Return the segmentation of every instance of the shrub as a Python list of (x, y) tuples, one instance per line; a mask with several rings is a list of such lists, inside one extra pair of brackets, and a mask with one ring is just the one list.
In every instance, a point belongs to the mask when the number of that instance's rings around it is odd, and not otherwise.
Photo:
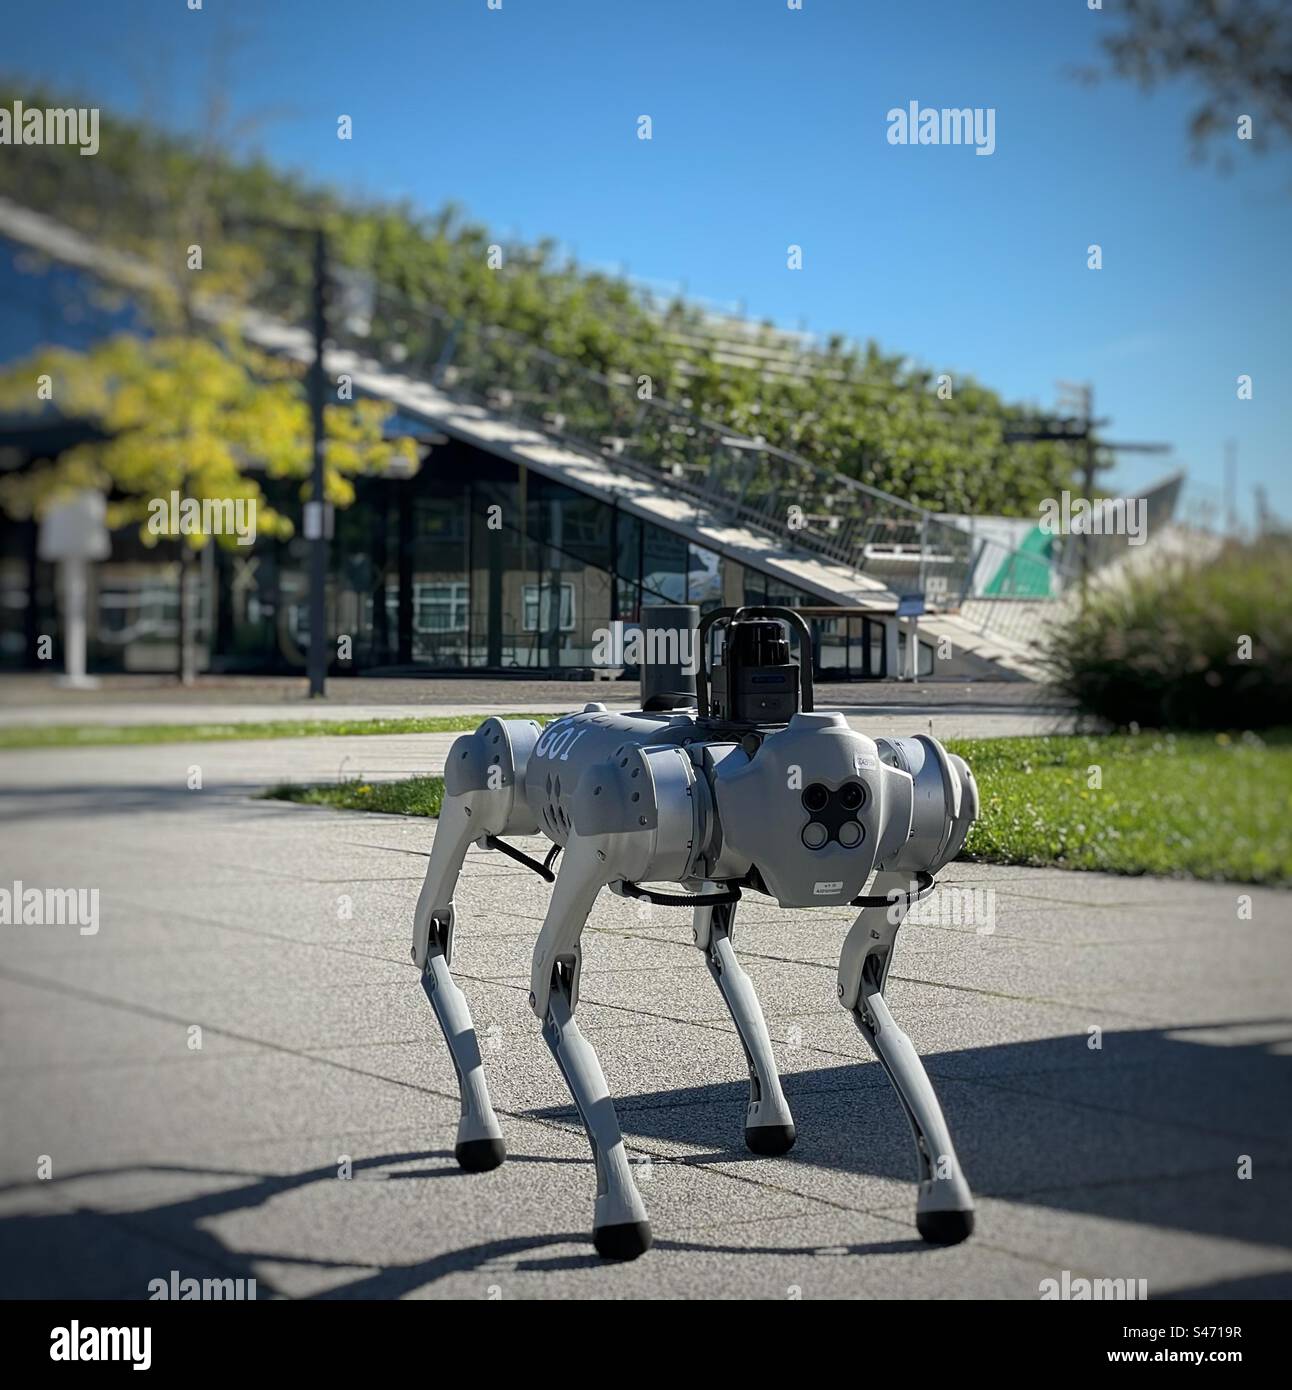
[(1174, 561), (1093, 591), (1084, 612), (1075, 614), (1056, 629), (1046, 651), (1053, 680), (1084, 711), (1118, 727), (1221, 729), (1258, 729), (1292, 722), (1292, 537), (1270, 535), (1249, 543), (1232, 542), (1207, 561)]

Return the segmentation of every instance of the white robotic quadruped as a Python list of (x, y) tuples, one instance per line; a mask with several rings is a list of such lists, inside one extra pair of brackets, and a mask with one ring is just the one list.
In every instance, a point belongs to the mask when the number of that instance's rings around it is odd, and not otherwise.
[[(530, 1002), (587, 1132), (595, 1160), (594, 1245), (605, 1259), (633, 1259), (652, 1244), (646, 1211), (631, 1175), (617, 1118), (597, 1056), (576, 1024), (583, 927), (600, 890), (694, 910), (694, 939), (729, 1008), (746, 1054), (751, 1082), (744, 1139), (755, 1154), (783, 1154), (796, 1137), (761, 1007), (733, 949), (735, 907), (743, 888), (771, 896), (783, 907), (861, 907), (842, 944), (836, 994), (883, 1064), (910, 1122), (918, 1155), (918, 1232), (932, 1244), (955, 1244), (973, 1231), (973, 1203), (939, 1105), (919, 1056), (890, 1013), (883, 993), (898, 928), (912, 903), (932, 890), (934, 873), (957, 855), (979, 807), (970, 768), (931, 737), (872, 739), (852, 730), (842, 715), (813, 710), (810, 632), (792, 609), (744, 608), (711, 613), (700, 626), (695, 708), (612, 713), (595, 703), (542, 729), (535, 721), (492, 718), (454, 743), (445, 770), (446, 794), (415, 916), (413, 955), (459, 1076), (462, 1108), (454, 1154), (463, 1170), (488, 1171), (503, 1162), (505, 1153), (466, 999), (451, 975), (455, 887), (469, 846), (501, 850), (556, 885), (533, 953)], [(542, 833), (554, 843), (543, 865), (498, 837)], [(799, 661), (791, 661), (786, 624), (799, 631)], [(714, 637), (725, 636), (721, 663), (709, 667)], [(643, 702), (667, 706), (687, 697), (682, 691)], [(645, 885), (680, 884), (681, 895)]]

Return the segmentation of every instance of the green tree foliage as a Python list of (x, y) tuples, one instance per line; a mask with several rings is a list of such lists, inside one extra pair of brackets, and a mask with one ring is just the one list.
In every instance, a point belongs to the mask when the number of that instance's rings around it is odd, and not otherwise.
[(1292, 140), (1292, 10), (1286, 0), (1123, 0), (1114, 8), (1120, 11), (1120, 27), (1103, 41), (1112, 72), (1148, 88), (1176, 78), (1191, 79), (1202, 91), (1191, 115), (1189, 129), (1195, 152), (1200, 156), (1220, 138), (1235, 136), (1239, 116), (1252, 116), (1252, 147), (1263, 149)]
[[(381, 288), (369, 348), (414, 370), (433, 365), (445, 344), (444, 322), (461, 321), (473, 335), (478, 362), (509, 382), (529, 346), (616, 383), (612, 397), (593, 402), (585, 384), (568, 375), (550, 404), (596, 439), (637, 418), (636, 382), (649, 376), (655, 397), (932, 509), (1022, 515), (1073, 482), (1073, 458), (1061, 444), (1005, 445), (1002, 427), (1028, 414), (966, 376), (956, 375), (949, 400), (938, 394), (938, 375), (877, 347), (836, 341), (796, 355), (789, 371), (717, 361), (714, 332), (699, 309), (679, 301), (660, 310), (618, 278), (582, 270), (549, 243), (502, 246), (502, 268), (490, 269), (488, 253), (496, 238), (451, 204), (430, 215), (411, 206), (341, 197), (255, 160), (240, 161), (103, 113), (100, 154), (91, 161), (57, 146), (23, 148), (23, 159), (0, 163), (0, 194), (52, 215), (165, 270), (170, 289), (162, 310), (182, 322), (189, 314), (194, 283), (302, 321), (308, 310), (312, 266), (300, 239), (263, 224), (326, 225), (337, 266), (372, 276)], [(184, 267), (186, 250), (196, 243), (204, 249), (200, 281)], [(784, 342), (768, 332), (750, 346), (784, 354)], [(20, 94), (29, 104), (71, 104), (30, 90)], [(672, 435), (663, 416), (645, 427)], [(674, 446), (677, 438), (660, 437), (659, 450)]]
[[(307, 479), (313, 457), (307, 398), (298, 371), (237, 344), (190, 336), (137, 337), (121, 334), (85, 352), (46, 348), (0, 373), (0, 411), (14, 415), (33, 414), (39, 378), (49, 378), (52, 407), (69, 417), (93, 421), (106, 437), (65, 451), (57, 460), (0, 479), (0, 503), (17, 518), (38, 514), (54, 499), (87, 487), (108, 495), (110, 526), (139, 523), (143, 543), (153, 545), (160, 537), (146, 525), (149, 502), (175, 491), (198, 500), (255, 499), (258, 531), (284, 537), (293, 534), (292, 521), (269, 506), (257, 477)], [(383, 468), (397, 454), (415, 458), (411, 441), (384, 438), (385, 406), (363, 401), (326, 411), (325, 485), (329, 500), (344, 506), (353, 500), (353, 475)], [(182, 537), (195, 550), (205, 545), (209, 537), (196, 533)], [(235, 536), (220, 536), (223, 544), (235, 544)]]

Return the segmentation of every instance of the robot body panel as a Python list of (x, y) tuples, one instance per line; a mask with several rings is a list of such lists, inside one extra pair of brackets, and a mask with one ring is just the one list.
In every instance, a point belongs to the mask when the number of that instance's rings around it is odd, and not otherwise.
[(534, 820), (555, 843), (566, 845), (572, 825), (571, 801), (582, 773), (592, 764), (608, 761), (619, 749), (679, 742), (691, 732), (691, 722), (681, 715), (608, 712), (602, 704), (590, 704), (581, 711), (550, 723), (534, 743), (523, 777), (524, 794)]

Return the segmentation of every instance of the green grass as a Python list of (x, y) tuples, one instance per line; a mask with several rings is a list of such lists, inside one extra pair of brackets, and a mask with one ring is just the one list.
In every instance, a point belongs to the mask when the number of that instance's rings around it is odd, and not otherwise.
[[(1279, 885), (1292, 885), (1292, 731), (1261, 739), (1248, 735), (1149, 735), (1066, 736), (953, 741), (948, 745), (971, 764), (980, 789), (981, 813), (960, 858), (988, 862)], [(430, 777), (390, 783), (349, 782), (327, 786), (277, 786), (266, 796), (306, 804), (427, 816), (437, 816), (444, 796), (442, 779)], [(1097, 766), (1102, 786), (1088, 785)]]
[(262, 793), (263, 798), (292, 802), (297, 804), (327, 806), (339, 809), (379, 812), (416, 816), (438, 817), (443, 802), (444, 783), (441, 777), (419, 777), (400, 781), (367, 783), (357, 779), (335, 784), (308, 786), (282, 783)]
[[(311, 720), (297, 719), (225, 724), (63, 725), (28, 725), (0, 726), (0, 749), (106, 746), (312, 737), (473, 731), (488, 715), (467, 715), (367, 719)], [(544, 723), (557, 716), (532, 714), (509, 714), (503, 718), (532, 718)]]
[[(981, 816), (970, 832), (962, 858), (989, 862), (1283, 885), (1292, 884), (1292, 731), (1269, 735), (1155, 734), (961, 740), (949, 743), (971, 766), (980, 790)], [(1098, 767), (1101, 787), (1088, 786)]]

